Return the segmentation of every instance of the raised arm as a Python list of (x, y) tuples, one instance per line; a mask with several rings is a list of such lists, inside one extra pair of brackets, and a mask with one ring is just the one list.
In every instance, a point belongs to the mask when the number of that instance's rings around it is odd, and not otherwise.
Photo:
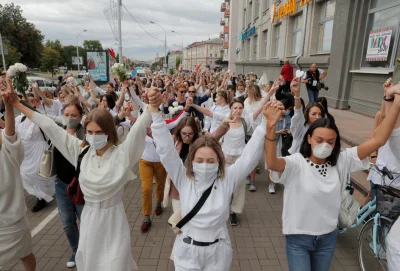
[(297, 77), (293, 79), (290, 85), (290, 88), (293, 94), (294, 94), (295, 104), (295, 110), (301, 109), (302, 108), (300, 92), (300, 85), (298, 79)]
[(140, 99), (136, 94), (136, 93), (133, 88), (129, 88), (129, 91), (131, 95), (131, 101), (142, 109), (145, 110), (145, 109), (147, 105), (148, 104), (146, 104), (141, 100)]
[(32, 90), (40, 97), (43, 102), (44, 105), (51, 107), (53, 105), (53, 101), (52, 99), (48, 99), (42, 92), (39, 88), (37, 83), (35, 82), (33, 82), (32, 85)]
[(264, 115), (267, 120), (267, 130), (265, 138), (264, 147), (266, 158), (266, 162), (269, 169), (273, 171), (279, 172), (283, 172), (285, 168), (286, 164), (285, 159), (277, 157), (276, 146), (276, 126), (279, 120), (284, 113), (284, 107), (282, 103), (277, 101), (275, 101), (265, 106), (264, 111)]
[(92, 99), (96, 104), (100, 104), (100, 100), (97, 98), (93, 88), (90, 88), (89, 92), (90, 94), (90, 96)]
[(194, 104), (192, 104), (191, 107), (204, 114), (204, 115), (212, 118), (213, 116), (213, 112), (207, 108)]

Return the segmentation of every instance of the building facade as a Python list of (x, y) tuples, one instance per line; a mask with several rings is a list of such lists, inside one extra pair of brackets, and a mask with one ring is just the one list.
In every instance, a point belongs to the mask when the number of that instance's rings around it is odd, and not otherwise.
[(176, 64), (176, 60), (179, 56), (180, 59), (182, 59), (182, 51), (178, 50), (180, 51), (171, 51), (168, 55), (168, 71), (171, 70), (175, 71), (176, 70), (177, 70)]
[(236, 66), (235, 62), (236, 58), (236, 47), (238, 35), (238, 28), (239, 22), (237, 19), (239, 15), (239, 0), (225, 0), (221, 5), (221, 12), (223, 12), (223, 16), (220, 21), (220, 25), (223, 26), (223, 30), (220, 34), (220, 36), (223, 40), (223, 51), (224, 49), (223, 57), (223, 61), (228, 63), (228, 70), (233, 71), (231, 72), (236, 72)]
[(211, 69), (216, 69), (221, 68), (221, 64), (219, 64), (223, 57), (223, 39), (219, 38), (217, 38), (204, 41), (200, 42), (196, 42), (190, 45), (183, 50), (183, 69), (186, 70), (195, 71), (197, 66), (204, 67), (207, 65), (209, 65)]
[[(399, 40), (400, 18), (400, 0), (285, 0), (281, 1), (265, 0), (244, 0), (239, 2), (239, 37), (237, 42), (238, 52), (236, 60), (236, 73), (254, 72), (260, 76), (265, 72), (270, 80), (274, 80), (279, 76), (281, 68), (281, 61), (286, 58), (290, 60), (295, 69), (308, 70), (311, 63), (316, 63), (318, 67), (327, 71), (328, 75), (324, 80), (330, 91), (321, 90), (320, 95), (327, 98), (331, 106), (343, 109), (351, 109), (373, 115), (379, 110), (383, 94), (382, 85), (387, 78), (392, 76), (396, 66), (396, 58), (400, 57)], [(304, 97), (307, 97), (303, 83)]]

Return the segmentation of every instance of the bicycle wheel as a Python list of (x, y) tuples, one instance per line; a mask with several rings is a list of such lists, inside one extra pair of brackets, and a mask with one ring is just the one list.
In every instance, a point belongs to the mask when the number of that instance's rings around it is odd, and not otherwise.
[(388, 268), (386, 258), (386, 237), (391, 227), (392, 223), (386, 220), (381, 218), (380, 221), (380, 226), (377, 227), (376, 241), (377, 243), (377, 255), (374, 254), (373, 247), (373, 231), (374, 221), (373, 219), (367, 222), (362, 228), (359, 236), (358, 255), (360, 267), (362, 271), (377, 271), (379, 270), (388, 271)]

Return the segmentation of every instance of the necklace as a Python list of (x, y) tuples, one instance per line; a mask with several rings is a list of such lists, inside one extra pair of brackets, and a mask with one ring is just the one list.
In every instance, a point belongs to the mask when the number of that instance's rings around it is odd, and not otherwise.
[(100, 162), (102, 158), (102, 156), (100, 156), (100, 159), (98, 155), (96, 155), (98, 163), (98, 168), (102, 167), (101, 166)]

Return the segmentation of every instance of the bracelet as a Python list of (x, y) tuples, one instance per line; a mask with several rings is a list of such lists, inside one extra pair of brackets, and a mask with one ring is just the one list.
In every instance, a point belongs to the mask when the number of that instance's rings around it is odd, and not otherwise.
[(391, 98), (386, 98), (386, 94), (383, 98), (383, 100), (388, 101), (386, 102), (390, 102), (394, 101), (394, 96)]
[(296, 99), (300, 100), (301, 98), (302, 97), (298, 97), (294, 96), (294, 99)]
[(272, 142), (276, 141), (276, 137), (275, 139), (270, 139), (266, 136), (265, 135), (265, 139)]
[(377, 158), (377, 156), (375, 154), (374, 156), (370, 156), (371, 159)]

